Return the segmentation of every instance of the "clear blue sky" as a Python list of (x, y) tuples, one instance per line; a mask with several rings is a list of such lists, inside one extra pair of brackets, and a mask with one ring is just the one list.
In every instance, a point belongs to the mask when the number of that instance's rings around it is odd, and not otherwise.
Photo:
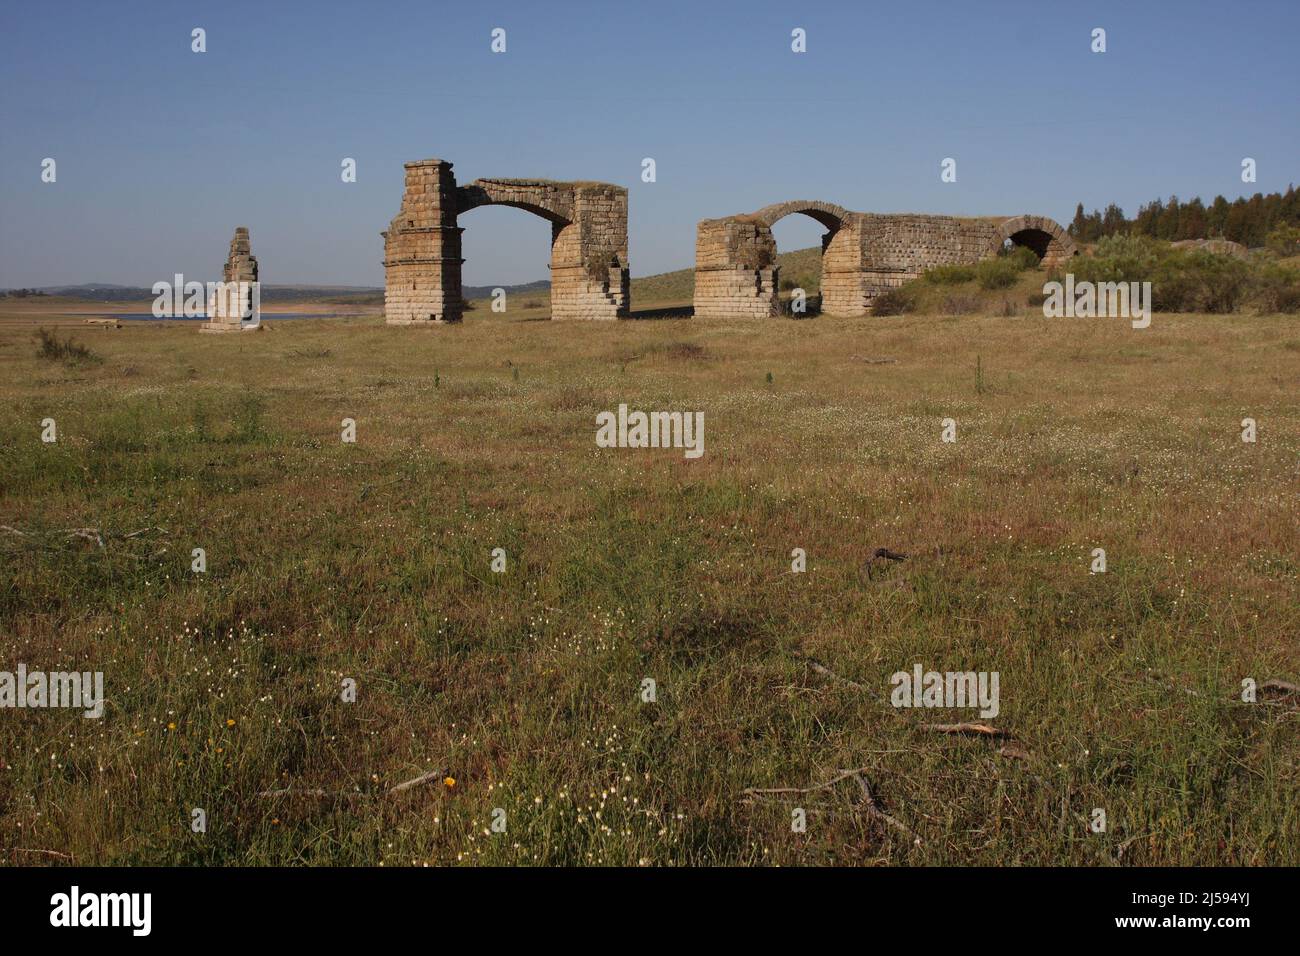
[[(267, 283), (382, 285), (380, 233), (400, 205), (403, 161), (436, 155), (453, 162), (461, 183), (485, 175), (607, 180), (630, 189), (630, 260), (634, 276), (691, 266), (696, 222), (792, 198), (821, 198), (856, 210), (1009, 215), (1030, 210), (1068, 221), (1078, 200), (1093, 208), (1117, 200), (1129, 214), (1154, 197), (1281, 191), (1300, 177), (1300, 2), (942, 2), (523, 2), (146, 2), (5, 2), (0, 13), (0, 288), (100, 281), (146, 285), (179, 272), (200, 279), (218, 276), (234, 226), (247, 224)], [(519, 209), (481, 208), (463, 216), (466, 283), (491, 286), (546, 278), (549, 226)], [(813, 245), (822, 230), (802, 216), (776, 227), (782, 249)], [(1258, 183), (1240, 182), (1241, 158), (1258, 160)], [(956, 157), (958, 182), (940, 183), (939, 162)], [(342, 158), (358, 160), (358, 183), (340, 182)], [(1089, 52), (1093, 27), (1107, 29), (1107, 53)], [(807, 29), (808, 53), (791, 53), (790, 31)], [(493, 27), (507, 29), (507, 53), (489, 51)], [(44, 157), (57, 159), (57, 184), (39, 181)], [(658, 182), (640, 182), (641, 159), (656, 159)], [(207, 30), (207, 53), (191, 53), (190, 31)]]

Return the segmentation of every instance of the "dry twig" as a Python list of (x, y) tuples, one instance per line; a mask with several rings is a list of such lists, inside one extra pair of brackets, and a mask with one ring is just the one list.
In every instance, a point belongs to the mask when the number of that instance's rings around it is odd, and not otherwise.
[(881, 809), (876, 803), (866, 780), (861, 773), (855, 772), (853, 775), (863, 794), (864, 800), (868, 813), (912, 838), (915, 845), (921, 845), (921, 838), (905, 825), (895, 818)]
[(391, 795), (434, 782), (446, 775), (443, 769), (435, 769), (376, 793), (336, 791), (329, 791), (322, 789), (301, 789), (287, 788), (257, 792), (257, 797), (301, 796), (328, 799), (360, 799)]
[(921, 729), (939, 733), (955, 734), (978, 735), (1000, 738), (1008, 738), (1012, 736), (1009, 732), (993, 727), (987, 724), (975, 723), (957, 723), (951, 724), (928, 723), (920, 725)]

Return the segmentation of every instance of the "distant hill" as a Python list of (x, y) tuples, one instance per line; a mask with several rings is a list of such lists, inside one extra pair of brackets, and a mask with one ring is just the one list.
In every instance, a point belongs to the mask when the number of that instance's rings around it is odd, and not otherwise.
[[(318, 301), (342, 304), (370, 304), (383, 301), (383, 287), (311, 285), (305, 284), (264, 284), (261, 289), (263, 302)], [(693, 297), (695, 270), (689, 268), (632, 279), (633, 302), (690, 301)], [(21, 291), (93, 302), (136, 302), (154, 299), (152, 288), (105, 283), (84, 283), (76, 285), (53, 286)], [(798, 285), (810, 293), (818, 291), (820, 283), (821, 250), (815, 247), (778, 254), (782, 286)], [(508, 296), (532, 294), (543, 295), (549, 294), (550, 282), (544, 279), (521, 284), (500, 286), (465, 286), (463, 292), (466, 299), (489, 299), (495, 288), (504, 288)], [(0, 290), (1, 295), (18, 290)]]
[[(84, 283), (77, 285), (43, 287), (31, 291), (51, 296), (57, 296), (91, 302), (135, 302), (155, 299), (152, 287), (129, 286), (107, 283)], [(377, 294), (382, 298), (382, 288), (344, 286), (274, 285), (264, 284), (262, 288), (262, 301), (294, 301), (306, 299), (341, 299), (345, 301), (362, 301)], [(8, 294), (16, 290), (0, 290), (0, 294)]]
[[(694, 268), (690, 268), (633, 279), (631, 293), (634, 308), (640, 302), (677, 301), (687, 302), (693, 299), (694, 283)], [(821, 251), (818, 246), (779, 254), (777, 258), (782, 287), (798, 286), (810, 294), (819, 291), (821, 271)]]

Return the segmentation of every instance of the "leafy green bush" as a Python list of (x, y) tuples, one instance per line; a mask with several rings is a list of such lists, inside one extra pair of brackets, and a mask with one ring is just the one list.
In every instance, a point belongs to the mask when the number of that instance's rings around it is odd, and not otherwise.
[(802, 312), (795, 312), (793, 308), (794, 301), (793, 297), (782, 299), (780, 303), (781, 314), (797, 319), (810, 318), (820, 314), (822, 298), (820, 294), (809, 294), (805, 288), (805, 295), (804, 308)]
[[(1175, 249), (1167, 242), (1140, 235), (1112, 235), (1099, 240), (1092, 256), (1076, 256), (1044, 278), (1064, 284), (1067, 270), (1077, 283), (1151, 283), (1152, 309), (1161, 312), (1231, 313), (1252, 305), (1262, 313), (1292, 313), (1300, 311), (1300, 271), (1257, 256), (1244, 259), (1200, 249)], [(1026, 269), (1040, 266), (1035, 254), (1027, 247), (1019, 247), (974, 264), (938, 266), (925, 272), (920, 280), (878, 296), (873, 312), (879, 316), (924, 312), (957, 315), (983, 310), (1008, 312), (1007, 300), (980, 302), (972, 289), (970, 295), (940, 291), (944, 287), (959, 287), (974, 280), (984, 292), (1014, 287)], [(1047, 296), (1033, 289), (1025, 300), (1030, 307), (1041, 307)]]
[(1092, 257), (1077, 257), (1071, 260), (1068, 269), (1074, 274), (1076, 282), (1086, 280), (1094, 282), (1134, 282), (1153, 281), (1159, 264), (1162, 258), (1173, 254), (1168, 245), (1144, 236), (1124, 235), (1116, 235), (1103, 238), (1098, 242)]
[(999, 257), (1015, 265), (1017, 271), (1024, 271), (1039, 268), (1040, 260), (1037, 254), (1027, 246), (1014, 245), (1009, 249), (1003, 249), (999, 251)]
[(1174, 252), (1160, 262), (1152, 281), (1152, 307), (1158, 311), (1228, 313), (1236, 311), (1245, 299), (1249, 283), (1251, 268), (1246, 262), (1232, 257), (1198, 250), (1189, 252)]
[(1269, 232), (1265, 240), (1265, 247), (1279, 256), (1288, 257), (1300, 254), (1300, 225), (1281, 223)]
[(1282, 313), (1293, 314), (1300, 311), (1300, 273), (1295, 270), (1275, 265), (1265, 265), (1258, 268), (1251, 278), (1249, 296), (1259, 310), (1264, 313)]
[(1014, 285), (1021, 269), (1011, 257), (999, 257), (980, 261), (974, 269), (980, 288), (985, 290), (1004, 289)]
[(925, 281), (938, 285), (956, 285), (966, 283), (974, 280), (976, 276), (975, 267), (968, 265), (942, 265), (927, 270), (923, 276)]
[(1249, 291), (1252, 265), (1240, 259), (1203, 250), (1174, 250), (1166, 244), (1144, 236), (1117, 235), (1103, 238), (1097, 245), (1093, 256), (1072, 259), (1069, 268), (1076, 281), (1107, 282), (1152, 282), (1152, 307), (1159, 312), (1190, 312), (1223, 313), (1236, 311), (1244, 302)]

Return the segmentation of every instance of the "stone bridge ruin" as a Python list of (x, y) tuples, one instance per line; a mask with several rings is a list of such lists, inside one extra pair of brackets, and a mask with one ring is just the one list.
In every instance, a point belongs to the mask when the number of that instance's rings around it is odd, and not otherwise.
[[(552, 320), (626, 319), (630, 313), (627, 219), (629, 195), (624, 187), (599, 182), (492, 178), (458, 186), (449, 161), (427, 159), (405, 164), (405, 189), (400, 210), (384, 233), (385, 312), (388, 325), (458, 322), (464, 313), (460, 215), (483, 205), (505, 205), (524, 210), (551, 222), (550, 294)], [(822, 241), (821, 311), (829, 315), (854, 316), (870, 313), (876, 297), (940, 265), (971, 264), (997, 255), (1006, 244), (1028, 247), (1050, 268), (1079, 253), (1075, 244), (1058, 223), (1046, 217), (1023, 215), (1006, 219), (856, 212), (824, 201), (796, 200), (766, 206), (753, 213), (703, 220), (697, 226), (694, 309), (697, 317), (766, 317), (780, 314), (779, 270), (772, 226), (787, 216), (801, 213), (827, 229)]]
[(459, 188), (450, 163), (437, 158), (405, 163), (405, 191), (399, 213), (384, 233), (385, 299), (386, 322), (391, 325), (459, 322), (463, 313), (460, 215), (483, 205), (513, 206), (544, 218), (552, 224), (550, 271), (552, 320), (616, 319), (627, 316), (630, 302), (627, 226), (627, 189), (612, 184), (582, 181), (564, 182), (536, 179), (480, 179)]
[(764, 207), (754, 213), (700, 221), (697, 229), (694, 308), (696, 317), (766, 317), (780, 314), (778, 252), (771, 230), (777, 221), (796, 213), (808, 216), (828, 229), (822, 240), (822, 311), (828, 315), (855, 316), (869, 313), (876, 295), (918, 277), (928, 269), (939, 265), (968, 264), (997, 255), (1006, 242), (1028, 247), (1049, 267), (1059, 264), (1079, 251), (1060, 224), (1045, 217), (1025, 215), (1007, 219), (969, 219), (930, 215), (858, 213), (828, 202), (797, 200)]

